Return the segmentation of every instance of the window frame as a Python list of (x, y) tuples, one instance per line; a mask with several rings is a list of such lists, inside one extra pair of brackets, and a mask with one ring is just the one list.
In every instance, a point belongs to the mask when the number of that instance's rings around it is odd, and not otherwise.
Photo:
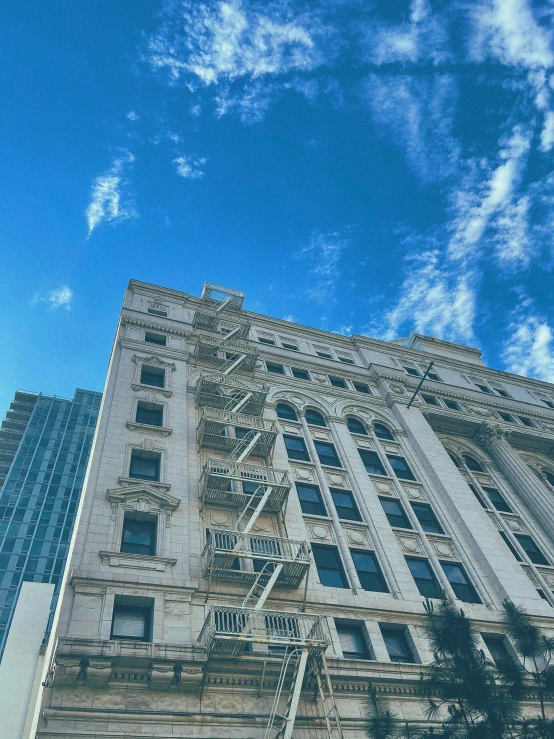
[[(306, 408), (304, 412), (307, 424), (315, 426), (322, 428), (326, 428), (327, 426), (325, 419), (322, 413), (321, 413), (315, 409), (311, 408)], [(322, 422), (318, 420), (316, 421), (308, 419), (308, 414), (311, 414), (312, 418), (314, 418), (316, 414), (320, 418)]]
[[(370, 386), (366, 383), (356, 382), (358, 381), (352, 381), (353, 386), (355, 391), (363, 394), (367, 394), (371, 395), (372, 393)], [(363, 387), (364, 389), (359, 389)]]
[[(364, 436), (369, 436), (367, 429), (363, 423), (358, 419), (354, 417), (347, 417), (346, 421), (347, 423), (347, 427), (351, 434), (361, 435)], [(362, 430), (353, 430), (350, 426), (350, 422), (353, 422), (355, 424), (359, 424)]]
[[(371, 651), (363, 622), (356, 624), (348, 622), (347, 623), (335, 618), (334, 620), (340, 647), (344, 659), (353, 659), (368, 660), (373, 659)], [(356, 634), (363, 649), (358, 652), (353, 652), (345, 651), (340, 637), (341, 633), (345, 634), (349, 632)]]
[[(474, 585), (463, 566), (460, 562), (456, 562), (441, 560), (439, 562), (447, 579), (451, 586), (455, 594), (457, 599), (463, 602), (479, 605), (483, 603)], [(465, 578), (466, 582), (462, 584), (462, 583), (453, 582), (448, 576), (445, 566), (448, 567), (457, 567)], [(460, 585), (463, 587), (467, 588), (470, 593), (473, 593), (473, 600), (467, 600), (464, 598), (460, 597), (458, 590)]]
[[(162, 468), (162, 456), (161, 452), (148, 451), (141, 448), (136, 447), (131, 449), (128, 471), (128, 478), (133, 479), (142, 480), (146, 482), (161, 482)], [(157, 468), (156, 477), (140, 477), (133, 473), (133, 459), (140, 459), (145, 460), (152, 459), (157, 461)], [(139, 456), (141, 455), (148, 455), (146, 456)]]
[[(343, 468), (343, 466), (334, 443), (317, 439), (313, 439), (313, 443), (320, 463), (322, 465), (337, 468)], [(334, 455), (321, 454), (318, 446), (326, 446), (332, 448)], [(331, 461), (324, 461), (326, 460), (333, 460)]]
[(329, 382), (332, 387), (343, 389), (349, 389), (345, 378), (341, 378), (333, 375), (328, 375)]
[[(406, 563), (420, 594), (425, 598), (436, 599), (440, 600), (444, 598), (444, 592), (434, 572), (428, 559), (424, 557), (410, 556), (405, 556)], [(417, 576), (411, 566), (411, 563), (416, 563), (423, 566), (429, 576), (424, 578)], [(433, 585), (426, 591), (426, 587), (425, 583), (430, 583)]]
[[(374, 550), (358, 549), (350, 549), (351, 556), (363, 590), (367, 592), (373, 592), (390, 593), (387, 582), (383, 574), (377, 555)], [(360, 569), (357, 562), (357, 556), (367, 556), (372, 560), (375, 571)], [(364, 584), (364, 574), (369, 574), (371, 579), (376, 579), (380, 586), (379, 588), (367, 587)]]
[[(157, 548), (157, 538), (158, 516), (152, 516), (148, 519), (135, 518), (136, 514), (130, 511), (124, 512), (120, 541), (120, 552), (127, 554), (134, 554), (140, 556), (156, 556)], [(140, 545), (125, 542), (125, 536), (126, 530), (129, 524), (137, 526), (141, 525), (150, 530), (151, 537), (149, 547), (149, 551), (133, 551), (129, 548), (124, 548), (125, 546), (132, 547), (134, 546), (139, 547)]]
[[(299, 436), (295, 436), (283, 434), (283, 438), (287, 454), (289, 460), (309, 462), (312, 462), (306, 443), (303, 437)], [(298, 454), (302, 454), (306, 456), (291, 456), (291, 451), (287, 445), (287, 440), (298, 442), (303, 446), (303, 452), (298, 452)], [(292, 450), (293, 452), (296, 450)]]
[[(383, 510), (390, 526), (394, 528), (399, 528), (405, 530), (413, 530), (413, 527), (400, 500), (398, 498), (382, 496), (378, 496)], [(400, 509), (401, 513), (391, 513), (386, 510), (384, 503), (387, 503), (395, 505)], [(395, 517), (400, 519), (408, 525), (403, 525), (393, 522), (390, 517)]]
[[(164, 424), (164, 413), (165, 409), (163, 404), (157, 403), (153, 403), (139, 399), (137, 402), (135, 412), (135, 423), (139, 423), (157, 428), (163, 428)], [(139, 416), (142, 413), (159, 413), (159, 423), (152, 423), (149, 421), (139, 420)], [(160, 410), (153, 411), (155, 410), (142, 407), (144, 405), (156, 406)]]
[[(157, 346), (162, 346), (167, 347), (167, 334), (162, 334), (155, 332), (149, 331), (145, 331), (144, 339), (145, 343), (148, 343)], [(152, 337), (160, 337), (164, 341), (153, 340)]]
[[(311, 381), (311, 376), (309, 370), (301, 368), (293, 367), (291, 367), (291, 372), (293, 376), (297, 379), (302, 379), (306, 381)], [(298, 376), (297, 372), (301, 372), (306, 374), (308, 376), (306, 377), (302, 377)]]
[(266, 360), (265, 365), (266, 363), (266, 371), (270, 372), (274, 374), (282, 375), (286, 375), (285, 367), (282, 363), (272, 362)]
[[(439, 520), (434, 511), (432, 506), (428, 503), (420, 501), (410, 501), (410, 504), (415, 515), (423, 530), (427, 533), (440, 535), (444, 535), (445, 533)], [(427, 523), (424, 517), (423, 521), (418, 514), (417, 508), (424, 508), (430, 515), (429, 520), (433, 526), (434, 525), (437, 530), (430, 528), (426, 528), (425, 523)]]
[[(393, 432), (384, 424), (380, 422), (374, 422), (372, 425), (372, 429), (378, 439), (384, 441), (396, 441)], [(375, 429), (376, 426), (380, 428), (385, 429), (389, 435), (383, 435), (381, 431), (378, 433)]]
[[(417, 664), (417, 658), (407, 634), (407, 626), (398, 624), (379, 623), (379, 627), (390, 661), (394, 663), (411, 664)], [(404, 642), (405, 649), (402, 655), (409, 658), (396, 658), (392, 656), (386, 638), (386, 633), (392, 634), (396, 633), (400, 635), (400, 642)]]
[[(366, 470), (367, 474), (374, 475), (378, 475), (390, 479), (382, 462), (380, 458), (378, 453), (374, 450), (364, 449), (357, 447), (361, 459), (364, 466)], [(377, 462), (378, 467), (375, 467), (381, 470), (377, 472), (373, 471), (370, 472), (367, 467), (367, 464), (364, 460), (364, 455), (374, 455)]]
[[(514, 536), (529, 559), (534, 564), (540, 566), (551, 566), (551, 563), (546, 556), (533, 537), (528, 534), (518, 534), (514, 531)], [(535, 551), (530, 553), (530, 552), (524, 545), (523, 540), (531, 542)], [(533, 558), (535, 554), (541, 555), (539, 557)], [(536, 561), (537, 559), (541, 561)]]
[[(275, 408), (278, 419), (284, 421), (288, 421), (297, 422), (299, 421), (296, 410), (293, 406), (285, 402), (278, 402)], [(283, 416), (279, 415), (279, 406), (290, 409), (292, 413), (293, 417)]]
[[(145, 363), (142, 363), (139, 378), (140, 384), (150, 387), (154, 387), (162, 389), (166, 388), (166, 371), (164, 368), (153, 365), (149, 365)], [(146, 382), (144, 378), (145, 373), (151, 377), (160, 377), (162, 384), (153, 384), (150, 382)], [(154, 373), (150, 372), (155, 369)]]
[[(343, 589), (350, 589), (350, 585), (346, 573), (340, 554), (338, 547), (330, 545), (318, 544), (313, 544), (312, 542), (311, 546), (320, 584), (325, 587), (333, 587)], [(331, 552), (332, 551), (338, 565), (337, 569), (322, 566), (323, 571), (338, 572), (343, 585), (329, 584), (323, 582), (320, 567), (317, 560), (317, 552), (327, 552)]]
[[(395, 475), (399, 480), (403, 480), (416, 481), (416, 478), (409, 464), (405, 457), (399, 454), (385, 454), (392, 468)], [(406, 475), (399, 475), (397, 470), (392, 463), (392, 459), (402, 460), (406, 466), (406, 470), (399, 470), (408, 474)]]
[[(306, 515), (315, 515), (328, 517), (328, 513), (319, 486), (310, 483), (294, 482), (302, 513)], [(313, 492), (317, 498), (317, 502), (308, 500), (303, 500), (299, 487), (309, 488)], [(317, 507), (321, 510), (305, 510), (304, 505)]]
[[(340, 520), (362, 522), (363, 520), (352, 491), (329, 487), (334, 506)], [(338, 505), (334, 495), (343, 495), (349, 497), (349, 498), (353, 506), (344, 506), (339, 504)], [(347, 516), (341, 515), (341, 509), (345, 509), (345, 513), (349, 509), (353, 515)]]
[[(152, 606), (140, 606), (121, 604), (114, 601), (114, 606), (112, 611), (112, 615), (110, 631), (110, 640), (143, 642), (150, 643), (152, 638)], [(114, 629), (117, 612), (142, 612), (144, 615), (144, 637), (123, 636), (115, 634)]]

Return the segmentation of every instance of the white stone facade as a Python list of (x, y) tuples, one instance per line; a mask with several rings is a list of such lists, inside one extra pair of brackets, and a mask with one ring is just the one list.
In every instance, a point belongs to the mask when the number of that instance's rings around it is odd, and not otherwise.
[[(253, 534), (310, 543), (320, 553), (319, 566), (311, 564), (306, 586), (273, 588), (264, 609), (299, 611), (323, 616), (328, 644), (326, 655), (344, 734), (348, 739), (364, 738), (363, 697), (369, 681), (393, 696), (395, 712), (408, 720), (425, 722), (425, 703), (419, 692), (419, 667), (432, 659), (422, 631), (423, 599), (405, 557), (425, 559), (437, 586), (464, 608), (481, 633), (503, 634), (501, 604), (506, 597), (525, 607), (546, 630), (554, 629), (554, 386), (485, 367), (477, 350), (417, 335), (405, 341), (383, 342), (360, 336), (344, 337), (230, 307), (221, 312), (223, 330), (235, 320), (249, 323), (248, 347), (254, 358), (253, 371), (233, 374), (269, 386), (262, 418), (278, 431), (270, 459), (246, 460), (288, 472), (292, 485), (284, 513), (265, 509), (254, 524)], [(195, 396), (200, 375), (214, 368), (196, 354), (199, 338), (225, 335), (192, 325), (196, 314), (207, 310), (206, 300), (132, 280), (126, 293), (110, 364), (59, 614), (55, 667), (45, 691), (37, 738), (192, 737), (263, 739), (282, 658), (277, 650), (258, 644), (238, 657), (207, 656), (204, 644), (198, 641), (210, 604), (241, 607), (252, 580), (204, 578), (202, 557), (208, 529), (234, 530), (241, 508), (201, 499), (201, 481), (206, 459), (226, 456), (197, 444), (201, 413)], [(294, 736), (300, 739), (326, 735), (312, 688), (301, 695)], [(131, 640), (112, 637), (114, 608), (150, 614), (146, 638)], [(154, 554), (120, 551), (125, 518), (154, 526)], [(392, 661), (380, 625), (400, 626), (414, 663)], [(373, 552), (388, 593), (365, 589), (357, 553)], [(159, 461), (159, 480), (138, 479), (129, 473), (132, 454)], [(343, 656), (346, 627), (355, 627), (368, 649), (364, 659)], [(295, 484), (319, 488), (320, 513), (303, 510)], [(450, 564), (463, 568), (474, 603), (458, 601)], [(289, 459), (284, 437), (304, 439), (309, 461)], [(339, 555), (344, 573), (324, 575), (321, 552)], [(408, 524), (392, 527), (380, 498), (403, 510)], [(332, 444), (341, 466), (320, 463), (317, 443)], [(138, 405), (163, 414), (156, 426), (137, 420)], [(165, 374), (163, 388), (144, 381), (143, 366)], [(410, 408), (406, 407), (430, 361), (435, 365)], [(355, 513), (347, 519), (338, 492), (349, 491)], [(359, 450), (378, 463), (382, 469), (369, 475)], [(285, 403), (297, 419), (277, 417), (277, 404)], [(390, 464), (407, 466), (414, 479), (398, 477)], [(321, 584), (324, 578), (343, 577), (344, 588)], [(312, 424), (307, 409), (323, 415), (325, 426)], [(389, 429), (391, 439), (377, 438), (374, 423)], [(146, 333), (165, 337), (166, 346), (145, 341)], [(431, 508), (435, 531), (420, 513)], [(236, 571), (253, 572), (246, 557)], [(361, 424), (356, 434), (347, 424), (350, 418)], [(293, 369), (308, 372), (308, 380), (293, 375)]]

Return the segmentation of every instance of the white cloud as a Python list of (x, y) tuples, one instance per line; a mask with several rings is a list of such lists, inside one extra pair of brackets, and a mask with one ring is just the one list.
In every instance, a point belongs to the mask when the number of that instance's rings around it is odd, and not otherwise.
[(92, 189), (91, 200), (86, 211), (87, 222), (90, 236), (95, 228), (103, 221), (114, 223), (129, 219), (139, 217), (128, 194), (121, 193), (125, 184), (124, 171), (135, 159), (132, 153), (126, 151), (120, 156), (115, 158), (110, 169), (105, 173), (95, 178)]
[(335, 300), (334, 296), (337, 283), (340, 278), (339, 261), (341, 256), (348, 244), (347, 240), (339, 233), (322, 234), (314, 231), (308, 246), (293, 255), (295, 259), (309, 259), (313, 266), (308, 270), (311, 277), (311, 285), (306, 291), (306, 296), (320, 304)]
[(535, 312), (532, 301), (527, 298), (522, 303), (511, 315), (508, 327), (509, 338), (504, 342), (503, 359), (506, 370), (513, 373), (532, 377), (554, 383), (554, 331), (545, 318)]
[(540, 148), (542, 152), (549, 152), (552, 148), (554, 144), (554, 111), (548, 111), (545, 116), (544, 125), (541, 133), (540, 142)]
[(174, 15), (158, 35), (151, 39), (149, 61), (154, 68), (167, 70), (174, 81), (185, 75), (190, 80), (209, 85), (242, 77), (256, 78), (266, 74), (278, 75), (293, 71), (312, 69), (320, 63), (321, 56), (313, 37), (313, 29), (307, 17), (301, 17), (291, 20), (285, 9), (274, 3), (244, 3), (240, 0), (200, 3), (184, 0), (174, 6)]
[(73, 297), (73, 292), (71, 288), (65, 285), (61, 287), (53, 290), (44, 295), (37, 293), (32, 300), (32, 304), (43, 303), (47, 303), (51, 309), (63, 308), (67, 310), (71, 308)]
[(202, 167), (207, 161), (205, 157), (197, 158), (185, 155), (174, 158), (173, 163), (176, 168), (178, 175), (187, 179), (200, 179), (204, 174)]
[(465, 270), (455, 270), (447, 264), (441, 264), (440, 252), (435, 249), (412, 255), (408, 261), (408, 275), (402, 284), (400, 297), (395, 307), (386, 313), (381, 322), (373, 322), (369, 330), (374, 335), (390, 340), (412, 329), (419, 333), (427, 334), (448, 340), (470, 342), (474, 340), (473, 327), (475, 315), (475, 275)]
[(372, 74), (365, 82), (363, 97), (370, 108), (377, 128), (405, 150), (408, 164), (417, 176), (426, 182), (439, 180), (451, 174), (458, 162), (461, 147), (452, 135), (453, 115), (457, 100), (457, 86), (453, 76), (444, 74), (421, 76)]
[(134, 121), (138, 120), (139, 119), (139, 115), (134, 111), (132, 110), (128, 112), (126, 116), (129, 120)]

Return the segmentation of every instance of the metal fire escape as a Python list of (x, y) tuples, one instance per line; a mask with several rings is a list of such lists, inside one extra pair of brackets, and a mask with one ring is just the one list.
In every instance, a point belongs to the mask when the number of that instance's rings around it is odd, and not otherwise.
[[(283, 657), (265, 739), (291, 739), (302, 688), (306, 678), (315, 683), (324, 719), (324, 735), (330, 739), (342, 739), (343, 735), (324, 653), (328, 645), (322, 616), (303, 613), (306, 591), (301, 612), (267, 611), (264, 606), (274, 587), (297, 588), (309, 578), (310, 548), (308, 542), (258, 534), (253, 530), (261, 513), (284, 514), (291, 485), (287, 471), (272, 468), (271, 457), (278, 430), (277, 424), (262, 417), (269, 388), (244, 375), (256, 369), (257, 352), (248, 342), (249, 324), (240, 316), (243, 293), (206, 282), (202, 295), (204, 306), (196, 312), (192, 325), (197, 333), (193, 356), (196, 364), (212, 367), (202, 373), (196, 389), (196, 403), (201, 412), (197, 433), (198, 446), (225, 455), (206, 458), (200, 481), (201, 508), (208, 504), (236, 508), (237, 517), (234, 529), (211, 529), (202, 555), (203, 573), (208, 581), (207, 600), (214, 580), (242, 583), (249, 588), (241, 607), (211, 605), (199, 638), (207, 648), (208, 662), (204, 675), (203, 690), (211, 658), (236, 657), (252, 651), (255, 645), (264, 645), (271, 654)], [(257, 458), (261, 463), (247, 462), (250, 457)]]

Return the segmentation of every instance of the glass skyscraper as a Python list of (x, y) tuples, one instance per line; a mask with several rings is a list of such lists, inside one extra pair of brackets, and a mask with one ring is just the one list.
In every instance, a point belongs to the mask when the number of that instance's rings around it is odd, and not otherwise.
[(101, 400), (101, 393), (77, 389), (73, 400), (19, 391), (15, 395), (0, 431), (0, 660), (2, 655), (22, 582), (29, 581), (55, 584), (51, 610), (53, 615), (89, 456)]

